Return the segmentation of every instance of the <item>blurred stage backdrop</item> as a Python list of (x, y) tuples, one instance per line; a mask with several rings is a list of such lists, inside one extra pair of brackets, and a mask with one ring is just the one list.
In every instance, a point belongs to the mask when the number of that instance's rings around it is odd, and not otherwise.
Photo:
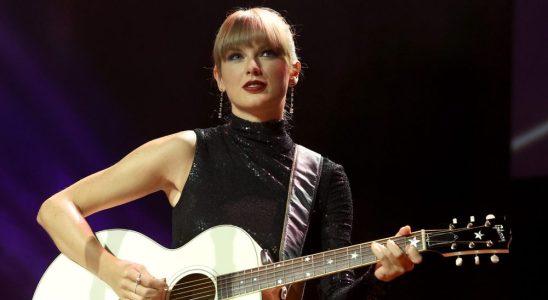
[[(482, 257), (480, 266), (474, 266), (472, 255), (464, 258), (464, 266), (455, 268), (454, 260), (432, 253), (412, 273), (393, 282), (386, 299), (513, 299), (524, 293), (536, 295), (547, 294), (532, 271), (546, 269), (541, 247), (543, 214), (536, 206), (547, 198), (548, 174), (548, 50), (547, 2), (498, 0), (356, 1), (32, 1), (0, 0), (0, 239), (0, 283), (4, 299), (30, 299), (43, 272), (59, 252), (34, 219), (42, 201), (78, 179), (113, 164), (132, 149), (153, 138), (187, 129), (216, 125), (217, 91), (211, 76), (211, 51), (214, 34), (230, 8), (262, 5), (281, 11), (295, 27), (304, 72), (295, 94), (294, 139), (344, 165), (349, 176), (355, 200), (354, 242), (363, 242), (390, 236), (403, 224), (410, 224), (414, 229), (446, 227), (454, 216), (464, 223), (472, 215), (480, 221), (489, 213), (507, 217), (514, 234), (510, 255), (502, 255), (500, 264), (490, 265), (488, 257)], [(129, 228), (142, 232), (166, 246), (170, 244), (170, 208), (163, 195), (153, 194), (140, 201), (89, 217), (94, 229)]]

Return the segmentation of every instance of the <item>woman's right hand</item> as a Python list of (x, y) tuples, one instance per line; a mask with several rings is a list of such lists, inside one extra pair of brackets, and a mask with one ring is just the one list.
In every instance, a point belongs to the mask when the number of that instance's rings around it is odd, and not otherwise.
[(168, 287), (165, 279), (158, 279), (151, 275), (143, 265), (123, 260), (118, 260), (116, 263), (117, 266), (110, 271), (108, 275), (105, 276), (104, 280), (122, 300), (163, 299)]

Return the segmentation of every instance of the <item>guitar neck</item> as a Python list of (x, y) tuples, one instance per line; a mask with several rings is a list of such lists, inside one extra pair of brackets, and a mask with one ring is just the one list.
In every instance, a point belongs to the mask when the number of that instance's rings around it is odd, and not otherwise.
[[(371, 241), (366, 243), (358, 244), (347, 247), (327, 251), (265, 265), (255, 268), (218, 276), (217, 281), (217, 286), (219, 299), (224, 299), (276, 287), (312, 279), (347, 270), (358, 268), (376, 263), (377, 259), (371, 249)], [(402, 250), (408, 245), (413, 245), (420, 251), (426, 250), (425, 235), (425, 231), (421, 230), (404, 237), (395, 237), (391, 238)], [(383, 244), (390, 239), (383, 239), (375, 241)]]

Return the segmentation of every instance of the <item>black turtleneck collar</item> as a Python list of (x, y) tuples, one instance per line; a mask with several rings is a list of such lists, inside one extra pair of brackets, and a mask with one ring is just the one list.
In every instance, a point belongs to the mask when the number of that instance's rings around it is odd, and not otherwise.
[(293, 142), (288, 133), (289, 124), (285, 119), (262, 122), (252, 122), (238, 117), (231, 113), (228, 118), (228, 123), (226, 124), (231, 134), (235, 137), (237, 141), (251, 147), (265, 147), (278, 152), (287, 152), (291, 150), (293, 146)]

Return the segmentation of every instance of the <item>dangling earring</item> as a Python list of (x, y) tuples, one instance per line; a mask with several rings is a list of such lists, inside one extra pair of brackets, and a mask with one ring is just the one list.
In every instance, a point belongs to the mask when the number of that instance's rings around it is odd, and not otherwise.
[(223, 96), (224, 92), (223, 90), (220, 91), (219, 102), (218, 119), (222, 119), (223, 100)]
[(291, 86), (290, 91), (290, 101), (289, 110), (290, 114), (293, 114), (294, 108), (293, 109), (294, 105), (294, 88), (295, 87)]

